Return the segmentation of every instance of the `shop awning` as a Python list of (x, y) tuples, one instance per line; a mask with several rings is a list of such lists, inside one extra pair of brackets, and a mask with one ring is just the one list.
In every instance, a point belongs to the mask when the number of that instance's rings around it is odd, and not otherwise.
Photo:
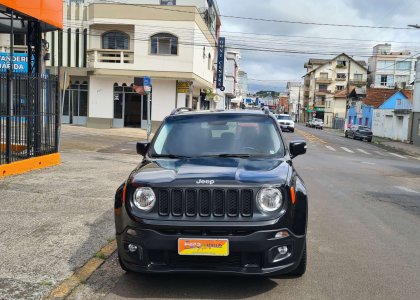
[(40, 21), (42, 30), (44, 31), (51, 31), (63, 28), (63, 4), (62, 0), (0, 0), (0, 33), (10, 33), (10, 11), (13, 10), (15, 15), (14, 28), (14, 32), (19, 33), (19, 32), (24, 33), (27, 31), (27, 24), (28, 20), (36, 20)]

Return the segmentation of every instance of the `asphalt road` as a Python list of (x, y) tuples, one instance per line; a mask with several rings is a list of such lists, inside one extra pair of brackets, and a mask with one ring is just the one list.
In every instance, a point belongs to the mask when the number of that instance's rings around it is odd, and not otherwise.
[[(179, 276), (175, 275), (149, 276), (126, 274), (119, 268), (115, 254), (84, 284), (78, 287), (69, 298), (74, 299), (249, 299), (420, 299), (420, 160), (400, 153), (387, 151), (368, 143), (347, 139), (331, 131), (323, 131), (300, 127), (293, 133), (284, 133), (286, 140), (303, 139), (308, 140), (308, 153), (295, 159), (296, 168), (305, 181), (310, 197), (308, 237), (308, 272), (301, 278), (246, 278), (214, 276)], [(112, 153), (125, 145), (118, 145), (105, 150)]]

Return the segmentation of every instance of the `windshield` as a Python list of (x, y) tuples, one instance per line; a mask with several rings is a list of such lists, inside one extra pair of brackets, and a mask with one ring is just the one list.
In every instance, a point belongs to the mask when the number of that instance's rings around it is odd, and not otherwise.
[(180, 116), (167, 118), (154, 140), (149, 155), (153, 157), (192, 157), (215, 156), (237, 156), (256, 157), (263, 156), (265, 157), (284, 156), (284, 146), (276, 125), (273, 119), (263, 115), (259, 116), (243, 115), (216, 114), (214, 115), (204, 115)]
[(291, 122), (292, 118), (288, 115), (278, 115), (277, 118), (279, 120), (290, 120)]

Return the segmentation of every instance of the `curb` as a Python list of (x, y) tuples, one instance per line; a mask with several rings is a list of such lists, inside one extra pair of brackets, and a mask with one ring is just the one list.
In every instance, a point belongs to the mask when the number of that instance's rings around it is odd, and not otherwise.
[(72, 292), (76, 288), (81, 284), (85, 283), (90, 277), (117, 249), (116, 240), (113, 240), (102, 248), (100, 251), (95, 254), (95, 256), (85, 263), (82, 267), (77, 270), (69, 277), (63, 281), (56, 287), (51, 291), (47, 297), (43, 298), (44, 300), (63, 299), (67, 298)]

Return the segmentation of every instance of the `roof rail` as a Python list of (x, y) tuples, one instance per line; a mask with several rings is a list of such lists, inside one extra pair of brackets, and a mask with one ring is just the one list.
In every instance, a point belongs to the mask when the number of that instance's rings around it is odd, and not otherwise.
[(182, 108), (177, 108), (172, 111), (171, 114), (172, 115), (173, 115), (183, 112), (188, 111), (192, 111), (192, 109), (187, 107), (180, 107)]

